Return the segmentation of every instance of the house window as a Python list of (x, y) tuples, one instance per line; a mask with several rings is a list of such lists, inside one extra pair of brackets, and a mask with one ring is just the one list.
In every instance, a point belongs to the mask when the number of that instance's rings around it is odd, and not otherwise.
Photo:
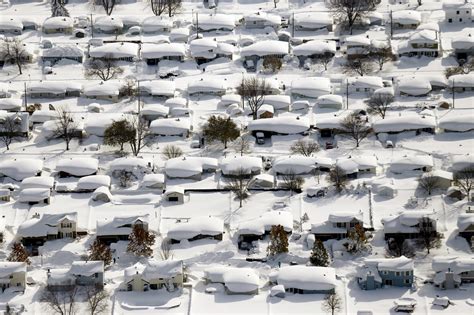
[(396, 276), (400, 276), (400, 272), (396, 271), (398, 272), (395, 272), (395, 274)]
[(150, 284), (150, 289), (153, 290), (157, 290), (158, 289), (158, 285), (156, 284)]
[(388, 271), (384, 271), (386, 270), (382, 271), (383, 276), (384, 275), (388, 275)]
[(405, 279), (404, 283), (406, 284), (410, 284), (410, 282), (411, 284), (410, 279)]
[(127, 284), (127, 291), (132, 291), (133, 287), (132, 288), (132, 284)]
[(170, 196), (168, 199), (169, 202), (178, 202), (178, 197), (176, 196)]
[(21, 287), (21, 283), (20, 283), (15, 284), (19, 287), (20, 285)]
[(95, 273), (94, 275), (96, 279), (97, 278), (99, 277), (99, 273)]
[(456, 11), (456, 14), (460, 14), (460, 11)]
[(66, 223), (61, 223), (61, 227), (64, 228), (72, 228), (72, 223), (70, 222), (64, 222)]
[(405, 274), (407, 276), (411, 275), (410, 274), (410, 271), (406, 271)]
[(462, 22), (462, 18), (461, 19), (460, 17), (459, 22)]

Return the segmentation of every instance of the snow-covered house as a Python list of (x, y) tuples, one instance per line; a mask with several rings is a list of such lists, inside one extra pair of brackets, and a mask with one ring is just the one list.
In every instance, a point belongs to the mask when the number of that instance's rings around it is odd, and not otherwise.
[(201, 217), (195, 217), (191, 218), (187, 221), (180, 220), (170, 227), (167, 233), (167, 237), (170, 239), (171, 243), (179, 243), (185, 240), (189, 241), (193, 241), (203, 239), (209, 239), (221, 241), (223, 237), (224, 229), (224, 223), (222, 219), (216, 217), (208, 216), (203, 216)]
[(140, 116), (145, 120), (149, 122), (150, 122), (157, 119), (163, 118), (167, 118), (169, 114), (170, 109), (167, 107), (163, 105), (157, 104), (147, 104), (149, 105), (145, 105), (145, 107), (140, 110)]
[(67, 268), (54, 269), (48, 268), (47, 273), (47, 285), (50, 290), (55, 291), (67, 290), (76, 285), (79, 286), (94, 287), (98, 289), (103, 289), (104, 285), (104, 261), (96, 261), (90, 260), (88, 261), (74, 261), (71, 265), (69, 269)]
[(95, 59), (102, 59), (106, 58), (111, 59), (131, 62), (139, 57), (138, 55), (139, 51), (139, 45), (135, 43), (123, 42), (113, 42), (111, 43), (107, 43), (100, 46), (90, 47), (89, 52), (89, 57)]
[(50, 197), (51, 191), (50, 189), (40, 188), (29, 188), (25, 189), (22, 189), (18, 197), (18, 202), (23, 203), (27, 203), (30, 205), (42, 203), (49, 204), (50, 202)]
[(60, 33), (71, 34), (73, 30), (73, 27), (74, 23), (73, 18), (69, 17), (59, 16), (55, 16), (57, 17), (50, 17), (45, 20), (42, 25), (42, 30), (44, 34)]
[(436, 188), (441, 189), (447, 190), (448, 188), (452, 186), (453, 180), (453, 173), (448, 171), (440, 170), (434, 170), (428, 173), (423, 173), (421, 176), (421, 180), (422, 180), (426, 178), (434, 178), (432, 179), (436, 181)]
[(474, 213), (462, 213), (464, 214), (459, 214), (457, 222), (458, 231), (458, 235), (461, 237), (465, 238), (471, 247), (471, 249), (474, 245)]
[(143, 44), (141, 50), (141, 56), (144, 61), (149, 65), (157, 65), (161, 60), (165, 60), (178, 61), (180, 62), (184, 60), (186, 56), (186, 48), (184, 44), (178, 43), (165, 43), (161, 44)]
[(279, 269), (275, 273), (270, 275), (270, 280), (279, 285), (283, 285), (286, 292), (298, 294), (331, 294), (335, 292), (336, 285), (337, 285), (335, 269), (330, 267), (321, 267), (311, 266), (296, 265), (292, 266), (286, 266)]
[(431, 92), (432, 88), (430, 81), (426, 77), (420, 76), (405, 76), (397, 78), (397, 89), (400, 95), (415, 96), (425, 96)]
[(7, 112), (0, 109), (0, 136), (28, 137), (30, 129), (29, 126), (29, 119), (30, 117), (28, 112)]
[(416, 113), (411, 115), (395, 116), (390, 116), (383, 119), (378, 120), (374, 121), (372, 125), (373, 131), (377, 134), (381, 133), (396, 134), (403, 132), (410, 131), (416, 131), (417, 136), (423, 132), (434, 134), (436, 126), (436, 121), (434, 117), (417, 115)]
[(410, 211), (405, 211), (398, 215), (384, 218), (382, 220), (385, 241), (392, 238), (397, 239), (414, 239), (419, 238), (420, 234), (421, 223), (427, 225), (421, 228), (425, 228), (433, 233), (437, 233), (437, 226), (435, 217), (435, 213), (427, 211), (415, 210)]
[(257, 67), (258, 62), (266, 57), (275, 57), (281, 59), (289, 53), (289, 47), (288, 43), (276, 40), (263, 40), (242, 48), (240, 54), (243, 59), (243, 64), (246, 69), (250, 71), (255, 71)]
[(364, 268), (358, 277), (358, 281), (359, 287), (363, 290), (374, 290), (385, 286), (406, 287), (411, 287), (414, 282), (414, 267), (413, 260), (403, 256), (395, 258), (388, 258), (366, 259)]
[(250, 29), (261, 29), (269, 27), (275, 30), (279, 29), (282, 21), (281, 16), (274, 14), (263, 12), (257, 12), (257, 13), (244, 16), (244, 24), (245, 28)]
[(60, 177), (82, 177), (96, 174), (98, 170), (98, 164), (99, 164), (97, 159), (93, 158), (79, 157), (81, 158), (66, 158), (59, 160), (56, 164), (56, 171)]
[(42, 50), (41, 58), (43, 62), (43, 64), (48, 63), (51, 65), (53, 65), (62, 60), (70, 60), (82, 63), (84, 54), (82, 49), (76, 45), (57, 45), (50, 48)]
[(238, 247), (242, 250), (250, 250), (254, 246), (253, 242), (264, 239), (265, 236), (269, 235), (273, 226), (281, 225), (287, 234), (291, 234), (293, 229), (293, 217), (292, 212), (280, 210), (274, 210), (272, 211), (268, 211), (264, 213), (258, 218), (240, 223), (236, 233), (238, 236)]
[(436, 273), (433, 280), (435, 286), (442, 289), (453, 289), (458, 288), (464, 283), (470, 283), (474, 282), (474, 258), (469, 256), (465, 257), (447, 256), (439, 256), (432, 259), (432, 268)]
[(191, 129), (191, 123), (189, 119), (185, 118), (168, 118), (166, 119), (161, 119), (153, 120), (150, 125), (150, 130), (151, 134), (165, 136), (178, 136), (187, 137)]
[(216, 78), (206, 77), (208, 78), (202, 78), (198, 80), (194, 80), (188, 84), (187, 91), (188, 95), (202, 95), (200, 94), (209, 95), (216, 95), (221, 96), (225, 94), (227, 89), (226, 82), (220, 79)]
[(294, 156), (280, 156), (274, 159), (272, 166), (273, 173), (278, 176), (279, 175), (292, 173), (297, 175), (312, 174), (318, 169), (317, 158), (308, 156), (301, 156), (298, 155)]
[(302, 78), (295, 79), (291, 81), (291, 93), (293, 97), (312, 98), (317, 98), (323, 95), (331, 94), (331, 83), (329, 78), (321, 77), (306, 77)]
[(38, 247), (43, 246), (46, 241), (51, 240), (67, 238), (71, 239), (76, 237), (79, 234), (86, 234), (86, 231), (80, 231), (77, 226), (78, 217), (76, 212), (70, 212), (72, 213), (49, 214), (36, 214), (31, 218), (23, 222), (18, 228), (17, 234), (25, 248), (33, 255), (38, 255)]
[(364, 57), (368, 54), (370, 45), (371, 45), (371, 41), (368, 37), (361, 35), (357, 35), (353, 36), (349, 36), (345, 38), (344, 43), (346, 51), (347, 57), (349, 59), (355, 59), (359, 58)]
[(232, 59), (235, 48), (233, 45), (216, 41), (216, 39), (206, 38), (199, 38), (201, 39), (196, 39), (190, 42), (189, 49), (191, 57), (196, 61), (199, 65), (213, 60), (217, 58), (224, 57)]
[(246, 294), (250, 295), (254, 294), (258, 294), (259, 288), (259, 276), (257, 270), (250, 268), (238, 268), (226, 266), (215, 266), (207, 268), (204, 272), (204, 278), (207, 283), (220, 283), (224, 285), (226, 293), (230, 295), (239, 294)]
[(14, 262), (4, 261), (0, 263), (0, 289), (2, 294), (6, 290), (20, 291), (24, 291), (26, 287), (27, 269), (27, 264), (23, 262)]
[(52, 190), (54, 186), (54, 178), (49, 176), (33, 176), (35, 177), (30, 177), (24, 178), (21, 182), (21, 189), (36, 188), (43, 188)]
[(0, 98), (0, 110), (3, 110), (11, 112), (16, 112), (20, 111), (23, 105), (24, 101), (23, 99), (17, 98), (13, 98), (7, 97), (9, 98)]
[(363, 216), (362, 212), (336, 212), (329, 215), (327, 221), (320, 223), (312, 224), (310, 233), (314, 234), (316, 239), (320, 239), (321, 241), (325, 241), (329, 239), (336, 239), (338, 240), (346, 238), (349, 232), (354, 229), (358, 225), (362, 227), (364, 226), (363, 220)]
[(329, 108), (333, 109), (338, 110), (342, 109), (343, 105), (343, 100), (342, 96), (338, 95), (330, 94), (326, 94), (318, 97), (316, 103), (317, 104), (319, 108)]
[(75, 97), (79, 97), (81, 93), (82, 88), (82, 84), (76, 82), (70, 81), (41, 81), (37, 82), (34, 82), (27, 85), (27, 93), (29, 97), (34, 98), (58, 98)]
[(236, 25), (235, 19), (232, 15), (228, 14), (211, 14), (207, 15), (205, 14), (201, 14), (200, 13), (198, 23), (193, 27), (198, 28), (199, 32), (222, 31), (229, 31), (229, 32), (233, 31)]
[(474, 155), (467, 153), (468, 154), (456, 155), (452, 157), (452, 162), (451, 169), (454, 173), (462, 170), (466, 168), (470, 168), (474, 167)]
[(293, 55), (297, 56), (300, 62), (300, 66), (303, 66), (307, 58), (309, 58), (313, 61), (316, 61), (321, 58), (332, 58), (336, 53), (336, 42), (332, 40), (313, 40), (306, 42), (294, 47), (293, 50)]
[(397, 52), (400, 57), (404, 56), (409, 57), (417, 56), (418, 57), (424, 56), (431, 57), (438, 57), (441, 53), (438, 32), (426, 29), (415, 32), (406, 40), (399, 43)]
[(208, 173), (215, 172), (218, 168), (218, 160), (214, 158), (202, 157), (178, 157), (170, 159), (166, 162), (164, 171), (168, 178), (184, 178), (200, 180), (203, 173)]
[(155, 174), (151, 173), (153, 174), (145, 174), (143, 178), (141, 183), (141, 187), (142, 187), (150, 189), (158, 189), (163, 190), (165, 187), (165, 175), (163, 174)]
[(142, 31), (147, 34), (157, 33), (162, 32), (169, 32), (172, 28), (173, 27), (172, 22), (169, 18), (167, 18), (160, 16), (152, 16), (145, 18), (142, 22)]
[(419, 171), (428, 172), (432, 170), (434, 165), (433, 157), (429, 155), (406, 155), (401, 157), (393, 159), (390, 164), (390, 172), (397, 174), (401, 174), (405, 172)]
[(83, 192), (92, 192), (96, 190), (97, 188), (101, 187), (105, 187), (109, 188), (111, 184), (111, 180), (110, 176), (106, 175), (90, 175), (88, 176), (82, 177), (78, 180), (77, 185), (77, 186), (74, 191)]
[(94, 32), (108, 34), (121, 34), (124, 27), (124, 25), (122, 20), (120, 17), (105, 15), (103, 16), (98, 16), (94, 19), (93, 26)]
[(456, 92), (459, 92), (474, 91), (474, 73), (470, 72), (472, 73), (466, 74), (460, 74), (454, 75), (449, 78), (449, 87)]
[(247, 128), (255, 135), (258, 132), (262, 132), (266, 137), (270, 137), (274, 135), (305, 134), (310, 128), (310, 124), (308, 118), (292, 117), (273, 117), (273, 118), (254, 120), (249, 123)]
[(468, 58), (474, 56), (474, 38), (471, 33), (467, 35), (462, 35), (454, 37), (451, 41), (451, 46), (453, 50), (454, 55), (455, 55), (457, 60), (461, 63), (463, 63), (468, 60)]
[(174, 96), (176, 91), (176, 84), (174, 81), (164, 80), (152, 80), (148, 81), (140, 81), (139, 87), (139, 91), (141, 96), (162, 97), (168, 98)]
[(294, 17), (292, 22), (296, 31), (315, 31), (325, 29), (328, 31), (333, 31), (333, 23), (334, 23), (332, 15), (327, 12), (305, 12), (303, 13), (298, 13), (294, 14)]
[(163, 194), (163, 200), (165, 200), (170, 203), (175, 203), (182, 204), (184, 203), (185, 195), (185, 190), (183, 187), (179, 186), (172, 186), (174, 187), (167, 188), (165, 192)]
[(392, 13), (391, 17), (392, 21), (392, 27), (395, 29), (416, 29), (421, 23), (421, 13), (417, 11), (413, 10), (399, 10), (401, 11), (396, 11)]
[(148, 232), (149, 215), (138, 215), (130, 216), (117, 216), (110, 219), (98, 220), (96, 224), (96, 239), (103, 243), (107, 245), (120, 241), (127, 241), (129, 237), (135, 226), (139, 226)]
[(445, 21), (448, 23), (458, 24), (461, 23), (468, 23), (472, 22), (472, 15), (473, 9), (471, 0), (455, 0), (453, 1), (443, 2), (443, 6), (442, 8), (445, 14)]
[(248, 156), (235, 156), (233, 157), (226, 157), (222, 159), (219, 164), (221, 171), (223, 176), (231, 177), (236, 176), (240, 176), (244, 175), (249, 177), (254, 176), (260, 174), (262, 167), (262, 162), (261, 158)]
[(0, 177), (7, 177), (11, 178), (16, 181), (21, 181), (28, 177), (36, 176), (40, 176), (42, 172), (43, 166), (43, 161), (39, 159), (6, 159), (0, 163)]
[(135, 291), (139, 292), (144, 291), (157, 290), (165, 288), (169, 291), (173, 291), (182, 288), (184, 280), (183, 271), (183, 262), (180, 260), (175, 260), (157, 261), (149, 260), (146, 265), (138, 263), (124, 270), (124, 282), (121, 287), (122, 290), (129, 291)]
[(18, 35), (22, 34), (23, 28), (23, 24), (21, 20), (20, 19), (11, 17), (9, 18), (5, 16), (5, 17), (0, 18), (0, 34), (7, 34)]
[(274, 110), (278, 110), (289, 111), (291, 103), (291, 96), (289, 95), (284, 95), (281, 94), (277, 95), (266, 95), (263, 100), (263, 105), (271, 105)]
[(381, 77), (377, 76), (360, 76), (358, 77), (351, 77), (347, 79), (347, 83), (349, 86), (349, 91), (352, 92), (365, 92), (371, 94), (376, 90), (381, 88), (384, 87), (383, 81)]

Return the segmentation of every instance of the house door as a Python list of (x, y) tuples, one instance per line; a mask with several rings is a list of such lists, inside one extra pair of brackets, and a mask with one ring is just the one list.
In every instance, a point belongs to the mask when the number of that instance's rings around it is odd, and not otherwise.
[(385, 285), (391, 286), (392, 284), (392, 280), (390, 279), (385, 279), (384, 282)]

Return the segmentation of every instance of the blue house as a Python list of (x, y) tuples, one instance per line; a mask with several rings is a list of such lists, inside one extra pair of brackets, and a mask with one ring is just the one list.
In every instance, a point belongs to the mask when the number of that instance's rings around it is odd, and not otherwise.
[(410, 287), (413, 285), (414, 277), (414, 272), (413, 261), (405, 256), (402, 256), (397, 258), (375, 259), (367, 260), (363, 271), (358, 278), (358, 284), (362, 290), (373, 290), (381, 288), (385, 286)]

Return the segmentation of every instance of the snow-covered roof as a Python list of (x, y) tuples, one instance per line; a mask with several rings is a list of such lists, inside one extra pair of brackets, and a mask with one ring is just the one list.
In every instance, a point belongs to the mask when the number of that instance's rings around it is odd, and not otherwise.
[(235, 28), (235, 19), (232, 15), (226, 14), (209, 14), (211, 15), (199, 14), (199, 28), (203, 30), (213, 30), (217, 29), (232, 30)]
[(16, 18), (13, 18), (4, 16), (0, 18), (0, 30), (17, 31), (22, 31), (23, 29), (23, 25), (22, 21)]
[(384, 227), (384, 233), (418, 233), (419, 229), (417, 226), (423, 218), (428, 218), (433, 219), (434, 213), (429, 211), (419, 210), (413, 210), (411, 211), (405, 211), (397, 216), (393, 216), (382, 218), (382, 223)]
[(169, 18), (165, 18), (160, 16), (152, 16), (145, 18), (142, 22), (142, 30), (146, 33), (156, 32), (161, 31), (172, 28), (172, 22)]
[(165, 183), (165, 179), (164, 174), (145, 174), (142, 180), (142, 186), (147, 187), (154, 186), (152, 185), (159, 184), (163, 184)]
[(0, 263), (0, 278), (8, 278), (14, 273), (24, 272), (25, 274), (27, 271), (27, 264), (24, 262), (17, 262), (3, 261), (1, 262)]
[(366, 89), (364, 88), (372, 89), (376, 89), (384, 87), (382, 78), (378, 76), (361, 76), (357, 77), (352, 77), (348, 78), (348, 82), (352, 87), (357, 88), (361, 88)]
[(474, 73), (470, 72), (472, 73), (466, 74), (460, 74), (454, 75), (449, 78), (449, 86), (452, 87), (466, 87), (473, 88), (474, 86)]
[(413, 260), (408, 258), (404, 256), (402, 256), (395, 258), (382, 258), (370, 259), (366, 259), (366, 264), (371, 265), (375, 265), (379, 271), (411, 271), (414, 269), (414, 265)]
[(438, 125), (441, 129), (453, 131), (466, 132), (464, 131), (474, 130), (474, 110), (458, 110), (454, 109), (439, 119)]
[(146, 266), (143, 271), (142, 275), (143, 279), (149, 281), (155, 279), (168, 279), (176, 276), (183, 273), (183, 262), (180, 260), (171, 260), (159, 261), (149, 260)]
[(140, 111), (140, 115), (149, 115), (166, 117), (169, 113), (170, 109), (167, 107), (163, 105), (157, 104), (148, 104)]
[(36, 237), (45, 236), (49, 234), (53, 234), (54, 235), (58, 233), (58, 225), (65, 220), (73, 222), (77, 222), (77, 212), (69, 212), (71, 213), (47, 214), (42, 214), (40, 218), (35, 217), (25, 221), (19, 226), (18, 231), (18, 235), (25, 237)]
[(98, 221), (97, 222), (96, 234), (100, 236), (105, 235), (129, 235), (132, 231), (132, 225), (139, 221), (145, 223), (149, 223), (149, 214), (145, 215), (140, 215), (120, 216), (116, 216), (111, 219), (107, 219)]
[(87, 261), (75, 261), (72, 263), (69, 273), (75, 276), (84, 276), (88, 277), (93, 275), (96, 273), (103, 273), (104, 271), (104, 262), (100, 260), (101, 261), (96, 261), (91, 260)]
[(193, 238), (199, 235), (210, 235), (215, 236), (223, 233), (224, 227), (224, 223), (222, 219), (216, 217), (208, 216), (204, 216), (200, 217), (195, 217), (191, 218), (188, 222), (178, 223), (170, 227), (167, 233), (168, 238), (176, 240), (184, 240)]
[(279, 109), (283, 109), (288, 108), (291, 103), (291, 96), (289, 95), (266, 95), (263, 100), (263, 104), (267, 105), (271, 105), (274, 109), (278, 110)]
[(96, 82), (84, 85), (83, 90), (83, 92), (84, 96), (88, 97), (111, 96), (117, 96), (119, 95), (119, 91), (121, 87), (121, 83), (118, 81), (104, 81), (106, 82), (100, 81), (102, 82)]
[(171, 187), (166, 189), (166, 190), (163, 195), (165, 197), (166, 197), (171, 194), (176, 194), (183, 195), (185, 194), (185, 190), (184, 187), (180, 186), (173, 186)]
[(51, 48), (45, 49), (42, 50), (42, 56), (45, 57), (82, 57), (83, 55), (83, 50), (79, 47), (76, 45), (56, 45)]
[(470, 1), (462, 0), (452, 0), (450, 1), (445, 1), (442, 6), (443, 10), (455, 10), (464, 8), (468, 9), (472, 9), (472, 4)]
[(191, 123), (189, 119), (185, 118), (169, 118), (165, 119), (157, 119), (152, 121), (150, 125), (150, 131), (152, 134), (163, 135), (168, 136), (181, 135), (189, 131), (191, 127)]
[(376, 133), (391, 132), (400, 132), (405, 131), (422, 129), (429, 128), (436, 128), (436, 122), (434, 117), (424, 116), (414, 114), (410, 115), (387, 117), (373, 122), (373, 128)]
[(459, 171), (469, 167), (474, 167), (474, 155), (472, 155), (468, 153), (469, 154), (460, 155), (456, 155), (452, 157), (452, 167), (451, 167), (453, 171)]
[(23, 105), (24, 101), (23, 99), (15, 98), (0, 98), (0, 110), (13, 111), (19, 111)]
[(474, 226), (474, 213), (461, 213), (463, 214), (459, 214), (457, 222), (458, 230), (462, 232), (463, 231), (467, 229), (469, 227)]
[(170, 108), (177, 107), (186, 107), (187, 105), (187, 99), (182, 97), (172, 97), (174, 98), (170, 98), (165, 101), (164, 105)]
[(362, 35), (356, 35), (354, 36), (347, 36), (344, 41), (346, 46), (350, 47), (353, 46), (368, 46), (371, 44), (371, 40), (367, 37)]
[(390, 166), (390, 170), (395, 173), (401, 173), (406, 171), (410, 171), (418, 169), (425, 167), (432, 168), (434, 164), (433, 157), (429, 155), (408, 155), (410, 156), (405, 156), (392, 160)]
[(261, 158), (248, 156), (236, 156), (232, 157), (228, 157), (222, 158), (219, 164), (222, 172), (225, 175), (232, 175), (238, 174), (241, 170), (246, 174), (254, 173), (260, 171), (262, 168), (262, 162)]
[(197, 93), (212, 93), (225, 92), (227, 87), (226, 82), (221, 79), (217, 78), (206, 77), (208, 78), (202, 78), (199, 80), (195, 80), (191, 81), (188, 85), (187, 91), (189, 95)]
[(307, 174), (311, 172), (317, 168), (317, 160), (315, 157), (311, 157), (295, 155), (296, 156), (281, 156), (276, 158), (273, 163), (272, 168), (274, 172), (279, 173), (285, 174), (290, 171), (296, 174)]
[(200, 174), (204, 171), (209, 170), (216, 170), (218, 167), (218, 160), (214, 158), (202, 157), (178, 157), (176, 158), (170, 159), (166, 162), (165, 167), (165, 172), (167, 176), (172, 177), (184, 178), (189, 177)]
[(297, 94), (303, 96), (309, 97), (316, 98), (322, 95), (331, 94), (331, 84), (329, 78), (321, 77), (305, 77), (303, 78), (294, 79), (291, 83), (291, 94)]
[(333, 290), (336, 286), (336, 274), (334, 268), (326, 267), (305, 266), (301, 265), (296, 265), (294, 266), (286, 266), (282, 267), (278, 270), (277, 283), (285, 286), (286, 289), (291, 288), (295, 288), (305, 290)]
[(50, 109), (45, 109), (43, 110), (35, 110), (31, 116), (30, 117), (30, 121), (33, 123), (42, 123), (53, 120), (57, 119), (59, 115), (57, 111), (49, 110)]
[(424, 95), (430, 92), (432, 88), (430, 81), (426, 77), (420, 76), (405, 76), (397, 78), (397, 87), (399, 92), (414, 96), (419, 96)]
[(111, 31), (124, 28), (123, 27), (123, 22), (121, 18), (116, 16), (113, 16), (106, 15), (102, 16), (97, 16), (94, 20), (93, 26), (95, 30), (96, 29), (104, 31)]
[(232, 270), (228, 270), (223, 274), (223, 278), (224, 284), (228, 290), (234, 293), (245, 293), (254, 291), (259, 288), (259, 277), (256, 270), (249, 268), (232, 268)]
[(215, 39), (207, 38), (199, 38), (201, 39), (196, 39), (191, 41), (189, 45), (189, 49), (192, 57), (196, 58), (197, 57), (207, 58), (210, 59), (215, 57), (216, 55), (216, 51), (218, 43)]
[(89, 175), (91, 176), (86, 176), (79, 179), (77, 183), (77, 188), (80, 190), (94, 190), (98, 188), (103, 186), (105, 187), (109, 187), (111, 183), (111, 178), (107, 175)]
[(254, 55), (260, 56), (273, 55), (285, 55), (289, 53), (289, 48), (288, 43), (276, 40), (262, 40), (264, 41), (259, 41), (255, 43), (245, 47), (241, 49), (241, 57), (248, 57)]
[(454, 256), (435, 256), (432, 261), (432, 269), (436, 272), (441, 272), (449, 270), (456, 274), (459, 274), (463, 272), (470, 272), (474, 271), (474, 257), (470, 257), (468, 256), (464, 257)]
[(135, 43), (119, 42), (114, 42), (112, 43), (107, 43), (101, 46), (97, 46), (95, 47), (91, 46), (89, 52), (89, 56), (92, 58), (102, 58), (108, 56), (112, 58), (125, 58), (130, 57), (134, 58), (138, 56), (139, 45)]
[(62, 172), (67, 173), (73, 176), (84, 176), (91, 175), (97, 172), (98, 168), (98, 160), (94, 158), (83, 157), (77, 158), (66, 158), (59, 160), (56, 164), (56, 172)]
[(4, 176), (9, 177), (17, 181), (21, 181), (25, 178), (35, 176), (42, 171), (43, 165), (43, 161), (39, 159), (11, 159), (0, 162), (0, 176)]
[(303, 13), (298, 13), (294, 14), (294, 22), (296, 26), (307, 28), (321, 28), (333, 24), (333, 20), (332, 15), (327, 12), (305, 12)]
[(40, 81), (38, 82), (33, 82), (28, 84), (27, 89), (27, 93), (47, 93), (60, 94), (68, 92), (81, 91), (82, 89), (82, 84), (76, 82), (70, 81)]
[(126, 170), (131, 171), (137, 169), (147, 169), (151, 167), (152, 163), (151, 161), (145, 158), (139, 157), (121, 157), (123, 158), (118, 158), (113, 160), (109, 165), (109, 170), (111, 171), (122, 170)]
[(394, 23), (398, 23), (402, 25), (417, 24), (421, 23), (421, 16), (420, 12), (413, 10), (403, 10), (399, 11), (394, 11), (392, 14), (392, 20)]
[(262, 21), (268, 26), (277, 26), (281, 25), (281, 16), (278, 15), (265, 12), (257, 12), (259, 13), (255, 13), (247, 15), (244, 18), (246, 22)]
[(146, 59), (150, 59), (161, 58), (171, 56), (186, 56), (186, 45), (179, 43), (164, 43), (162, 44), (143, 44), (141, 50), (141, 54), (142, 58)]
[(72, 28), (74, 23), (73, 18), (69, 17), (59, 16), (55, 16), (57, 17), (50, 17), (45, 19), (42, 25), (43, 30), (44, 29), (63, 29)]
[(292, 117), (286, 116), (288, 117), (276, 117), (265, 119), (260, 119), (249, 122), (248, 126), (248, 130), (253, 131), (264, 131), (273, 132), (281, 134), (297, 134), (302, 133), (310, 129), (310, 124), (308, 118)]
[(46, 188), (51, 189), (54, 185), (54, 179), (53, 177), (45, 176), (36, 176), (34, 177), (28, 177), (23, 179), (21, 183), (21, 187), (22, 189), (33, 188)]
[(466, 50), (470, 50), (474, 49), (474, 37), (470, 34), (468, 35), (461, 35), (454, 37), (451, 41), (451, 45), (453, 49)]
[(320, 106), (329, 106), (333, 105), (342, 106), (343, 102), (343, 99), (341, 95), (329, 94), (324, 94), (326, 95), (322, 95), (317, 98), (317, 104)]
[(99, 114), (89, 115), (86, 119), (84, 127), (85, 131), (90, 135), (94, 135), (103, 137), (106, 129), (111, 126), (114, 121), (118, 121), (120, 120), (127, 119), (128, 115), (120, 113), (109, 113), (105, 114), (101, 113)]
[(221, 97), (221, 99), (218, 105), (227, 106), (233, 104), (239, 104), (242, 102), (242, 98), (240, 95), (236, 94), (226, 94)]
[(21, 190), (18, 199), (19, 202), (27, 203), (30, 202), (39, 202), (44, 200), (50, 197), (51, 190), (48, 188), (27, 188)]
[(426, 43), (437, 43), (439, 39), (438, 40), (439, 37), (436, 31), (429, 30), (425, 29), (426, 30), (421, 30), (414, 33), (409, 37), (408, 42), (414, 44), (412, 43), (417, 43), (421, 44)]
[(293, 54), (297, 56), (307, 56), (315, 54), (336, 53), (336, 42), (332, 40), (327, 41), (319, 40), (312, 40), (305, 43), (299, 45), (293, 48)]

